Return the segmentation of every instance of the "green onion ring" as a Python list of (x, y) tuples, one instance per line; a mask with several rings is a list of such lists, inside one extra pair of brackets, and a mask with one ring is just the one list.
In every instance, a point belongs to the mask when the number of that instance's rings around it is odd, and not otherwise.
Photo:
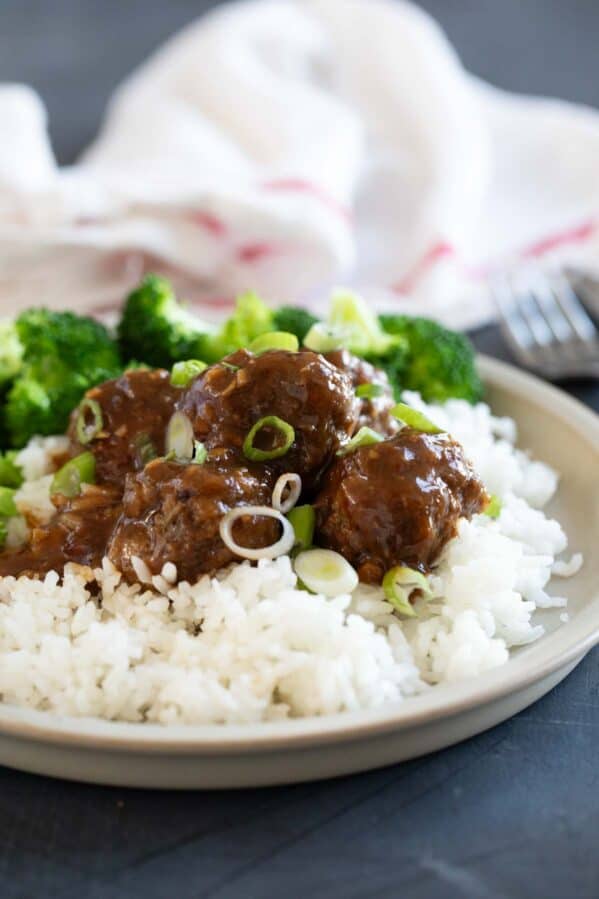
[(364, 383), (357, 386), (355, 393), (357, 398), (370, 400), (383, 395), (384, 389), (382, 385), (374, 383)]
[(336, 456), (344, 456), (355, 451), (360, 447), (372, 445), (382, 442), (385, 437), (368, 427), (365, 426), (360, 428), (351, 440), (337, 451)]
[(442, 429), (437, 426), (423, 413), (404, 403), (398, 403), (390, 410), (390, 414), (410, 427), (420, 432), (433, 434), (442, 433)]
[(55, 474), (50, 487), (50, 495), (61, 494), (69, 498), (79, 495), (83, 483), (95, 484), (95, 458), (92, 452), (87, 451), (66, 462)]
[(208, 452), (205, 446), (201, 441), (195, 440), (194, 443), (194, 451), (192, 461), (195, 464), (201, 465), (205, 463), (208, 456)]
[[(302, 487), (302, 482), (301, 477), (296, 473), (288, 472), (281, 475), (278, 479), (273, 489), (271, 502), (273, 507), (284, 514), (288, 514), (296, 504), (300, 496)], [(288, 493), (285, 499), (283, 499), (283, 494), (288, 487)]]
[(299, 551), (312, 548), (315, 525), (315, 511), (312, 505), (294, 506), (286, 515), (294, 530), (295, 536), (295, 546)]
[(191, 462), (194, 452), (194, 436), (192, 423), (185, 413), (176, 410), (171, 417), (168, 424), (166, 434), (165, 447), (167, 456), (174, 452), (176, 461), (185, 462)]
[(186, 387), (200, 374), (207, 368), (207, 364), (199, 360), (192, 359), (184, 361), (178, 362), (174, 364), (171, 371), (170, 382), (173, 386), (182, 388)]
[[(76, 422), (76, 435), (79, 442), (84, 445), (88, 444), (99, 434), (103, 427), (103, 416), (101, 406), (96, 400), (89, 398), (84, 398), (80, 404), (78, 416)], [(86, 412), (90, 412), (93, 417), (92, 423), (86, 424)]]
[(425, 596), (430, 597), (432, 592), (425, 575), (414, 569), (404, 566), (396, 566), (388, 571), (383, 578), (382, 585), (386, 598), (396, 611), (405, 617), (416, 617), (417, 613), (409, 600), (411, 593), (419, 589)]
[(502, 503), (498, 496), (494, 494), (492, 494), (486, 507), (482, 513), (492, 519), (497, 519), (501, 513), (502, 507)]
[(257, 337), (248, 345), (247, 349), (255, 355), (259, 355), (270, 350), (282, 350), (292, 352), (297, 352), (299, 348), (299, 342), (297, 336), (289, 332), (279, 331), (274, 331), (261, 334)]
[[(248, 433), (244, 440), (242, 449), (245, 456), (252, 461), (266, 461), (282, 457), (286, 454), (292, 445), (295, 439), (295, 430), (291, 425), (275, 415), (263, 417), (256, 422)], [(253, 445), (254, 439), (261, 429), (270, 427), (279, 431), (284, 436), (284, 441), (281, 445), (270, 450), (261, 450)]]

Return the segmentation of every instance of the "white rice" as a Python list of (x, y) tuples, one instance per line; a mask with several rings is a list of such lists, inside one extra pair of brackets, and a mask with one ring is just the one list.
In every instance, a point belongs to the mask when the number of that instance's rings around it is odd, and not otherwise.
[[(289, 558), (233, 565), (214, 578), (203, 577), (197, 584), (176, 583), (176, 569), (169, 563), (146, 585), (127, 586), (107, 559), (99, 572), (68, 565), (63, 582), (52, 572), (42, 582), (21, 578), (0, 578), (0, 696), (5, 702), (64, 714), (161, 723), (242, 723), (376, 707), (430, 689), (430, 685), (472, 677), (507, 662), (510, 648), (539, 639), (544, 629), (533, 621), (535, 609), (565, 606), (565, 599), (549, 596), (545, 589), (553, 571), (564, 578), (578, 571), (583, 558), (555, 562), (568, 543), (560, 525), (540, 512), (557, 488), (557, 473), (514, 448), (515, 426), (509, 419), (494, 419), (488, 407), (453, 400), (442, 407), (427, 407), (415, 394), (409, 399), (462, 442), (490, 492), (499, 495), (504, 506), (496, 522), (483, 515), (461, 524), (458, 536), (448, 545), (431, 581), (435, 597), (428, 604), (419, 603), (419, 619), (403, 622), (395, 616), (380, 589), (361, 585), (353, 594), (328, 599), (298, 590)], [(29, 480), (16, 496), (21, 514), (40, 519), (48, 514), (48, 473), (61, 438), (34, 441), (19, 455)], [(101, 586), (101, 596), (93, 596), (88, 587), (95, 578)], [(13, 524), (15, 542), (24, 537), (23, 525)], [(151, 579), (143, 560), (139, 560), (143, 581)]]

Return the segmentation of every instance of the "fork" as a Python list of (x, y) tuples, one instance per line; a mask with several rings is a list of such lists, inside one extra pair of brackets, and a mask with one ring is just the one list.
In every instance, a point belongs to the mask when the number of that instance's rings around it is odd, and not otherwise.
[(501, 330), (517, 361), (551, 380), (578, 377), (599, 378), (599, 332), (577, 295), (570, 281), (563, 272), (545, 274), (538, 271), (503, 275), (493, 281), (491, 289), (498, 312)]

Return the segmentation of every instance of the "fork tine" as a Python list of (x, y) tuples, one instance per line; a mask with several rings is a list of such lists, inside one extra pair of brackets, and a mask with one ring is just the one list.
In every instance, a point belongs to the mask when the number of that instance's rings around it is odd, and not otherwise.
[(592, 340), (597, 337), (597, 329), (570, 284), (564, 276), (560, 274), (555, 278), (552, 289), (557, 303), (561, 309), (578, 337), (584, 341)]
[(555, 295), (548, 278), (540, 274), (535, 278), (532, 293), (535, 302), (548, 325), (556, 341), (563, 343), (570, 341), (577, 336), (571, 324), (556, 300)]
[(529, 328), (532, 333), (537, 344), (541, 347), (549, 347), (554, 341), (553, 333), (548, 323), (543, 309), (537, 297), (535, 292), (529, 284), (528, 284), (517, 290), (515, 294), (519, 309)]
[(534, 337), (521, 314), (516, 302), (516, 297), (508, 277), (504, 275), (495, 279), (491, 284), (491, 293), (498, 311), (500, 328), (506, 340), (516, 357), (529, 364), (533, 362), (534, 355), (531, 349), (534, 344)]

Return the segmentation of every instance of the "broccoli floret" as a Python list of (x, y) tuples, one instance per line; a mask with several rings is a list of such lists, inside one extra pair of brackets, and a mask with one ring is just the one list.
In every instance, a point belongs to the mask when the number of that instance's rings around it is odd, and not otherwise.
[(392, 349), (401, 339), (388, 335), (381, 327), (376, 315), (363, 299), (345, 290), (337, 290), (330, 300), (329, 312), (326, 322), (314, 324), (304, 339), (305, 346), (317, 352), (327, 352), (338, 347), (345, 347), (358, 356), (378, 358), (390, 353)]
[(462, 398), (474, 403), (481, 399), (483, 392), (482, 383), (476, 370), (473, 346), (465, 335), (450, 330), (430, 319), (397, 315), (380, 315), (379, 319), (382, 326), (387, 333), (405, 338), (408, 347), (407, 356), (398, 373), (398, 381), (404, 389), (418, 391), (426, 401), (442, 402), (450, 398)]
[(0, 486), (17, 489), (22, 485), (24, 478), (22, 470), (16, 461), (17, 452), (13, 450), (0, 454)]
[[(241, 295), (237, 298), (235, 311), (225, 322), (221, 329), (202, 345), (197, 347), (195, 353), (195, 358), (211, 362), (216, 361), (242, 347), (246, 347), (257, 337), (262, 334), (273, 330), (273, 311), (254, 292), (248, 292)], [(193, 357), (194, 353), (189, 354)]]
[(16, 324), (12, 321), (0, 321), (0, 387), (7, 385), (16, 376), (22, 365), (23, 349), (17, 330)]
[(211, 331), (211, 327), (190, 312), (177, 299), (169, 282), (158, 276), (150, 274), (146, 276), (139, 287), (128, 296), (117, 331), (123, 359), (138, 359), (149, 365), (168, 369), (177, 361), (198, 356), (198, 348), (202, 353), (198, 358), (203, 358), (203, 345)]
[(317, 317), (304, 308), (289, 306), (284, 306), (274, 310), (273, 316), (273, 326), (275, 330), (288, 332), (294, 334), (298, 339), (302, 343), (310, 328), (319, 321)]
[(41, 309), (24, 312), (16, 321), (17, 332), (23, 348), (23, 364), (7, 395), (4, 411), (4, 423), (11, 446), (21, 447), (35, 434), (50, 434), (66, 430), (70, 413), (90, 387), (117, 376), (122, 369), (117, 345), (106, 328), (95, 320), (67, 312), (53, 312)]

